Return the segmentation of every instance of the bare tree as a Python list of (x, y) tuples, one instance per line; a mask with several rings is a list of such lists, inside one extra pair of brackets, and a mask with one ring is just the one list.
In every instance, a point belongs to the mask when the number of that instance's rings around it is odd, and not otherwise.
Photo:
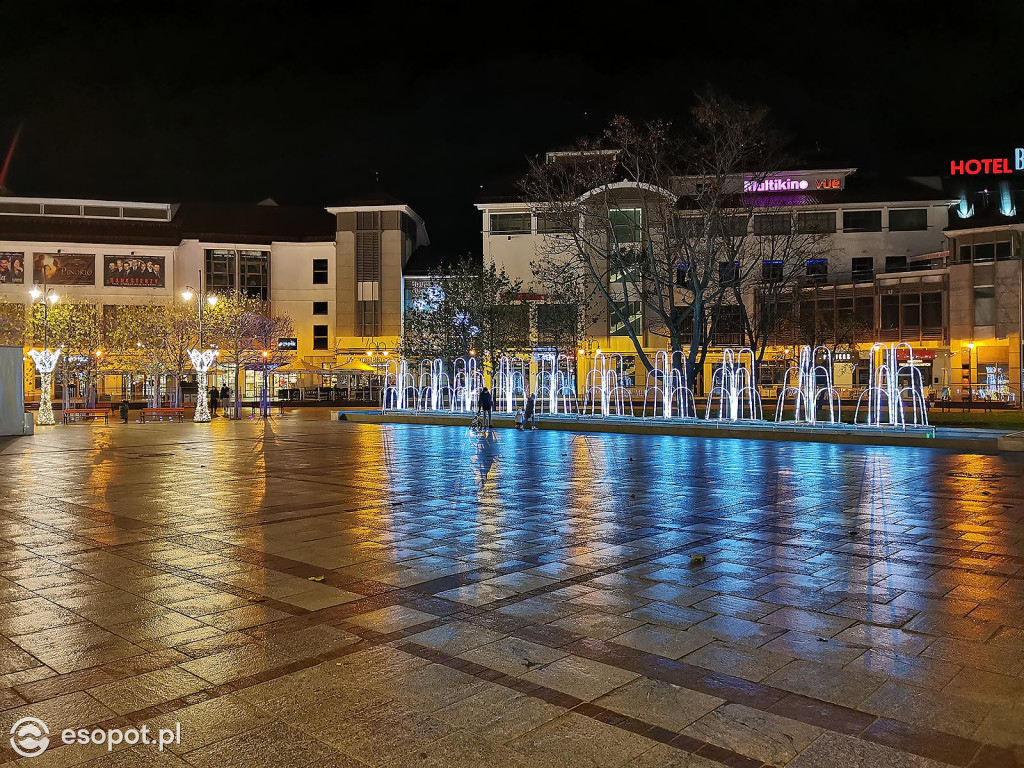
[(708, 94), (698, 98), (688, 136), (676, 133), (669, 124), (658, 121), (637, 125), (622, 117), (615, 118), (599, 140), (582, 142), (570, 152), (558, 153), (532, 165), (521, 184), (524, 198), (534, 206), (547, 231), (556, 230), (560, 236), (545, 238), (543, 258), (577, 264), (606, 305), (611, 326), (631, 340), (638, 358), (649, 371), (652, 366), (644, 350), (646, 336), (663, 337), (671, 351), (681, 353), (690, 381), (702, 367), (725, 304), (734, 303), (738, 291), (744, 291), (744, 278), (755, 274), (753, 253), (761, 249), (745, 245), (755, 213), (766, 207), (764, 198), (746, 193), (785, 164), (780, 138), (769, 126), (765, 110)]
[[(244, 382), (242, 378), (248, 365), (257, 364), (262, 360), (263, 344), (261, 330), (267, 310), (265, 301), (239, 291), (220, 299), (207, 313), (211, 336), (218, 344), (220, 364), (232, 367), (234, 374), (234, 418), (239, 416), (240, 388)], [(204, 397), (205, 393), (200, 392), (198, 397)]]
[(579, 262), (542, 257), (531, 264), (534, 280), (545, 296), (543, 303), (536, 304), (536, 341), (538, 345), (554, 349), (561, 355), (573, 355), (590, 340), (590, 330), (600, 319), (599, 303), (592, 284), (581, 270)]

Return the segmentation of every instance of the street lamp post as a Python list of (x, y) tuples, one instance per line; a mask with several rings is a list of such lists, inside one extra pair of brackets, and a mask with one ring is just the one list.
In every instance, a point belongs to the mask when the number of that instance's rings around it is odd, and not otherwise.
[(204, 349), (203, 322), (205, 303), (214, 306), (217, 302), (217, 295), (209, 294), (204, 290), (203, 272), (201, 268), (198, 272), (199, 291), (188, 284), (182, 294), (183, 301), (190, 302), (194, 295), (198, 297), (199, 349), (189, 350), (190, 359), (197, 373), (197, 400), (193, 421), (197, 423), (207, 423), (212, 420), (206, 391), (208, 380), (208, 372), (216, 356), (213, 350)]
[(48, 347), (48, 306), (58, 301), (58, 295), (46, 286), (46, 273), (44, 264), (43, 273), (43, 288), (34, 285), (30, 292), (33, 306), (37, 300), (42, 299), (43, 305), (43, 351), (29, 350), (37, 371), (40, 375), (40, 400), (37, 424), (42, 425), (55, 425), (50, 391), (52, 386), (53, 374), (60, 355), (60, 348), (51, 351)]

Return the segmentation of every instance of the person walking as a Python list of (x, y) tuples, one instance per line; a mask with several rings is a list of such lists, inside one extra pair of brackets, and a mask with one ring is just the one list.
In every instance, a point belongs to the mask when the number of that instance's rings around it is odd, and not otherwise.
[(536, 394), (531, 393), (527, 399), (525, 406), (524, 421), (523, 428), (525, 429), (527, 423), (529, 423), (531, 430), (536, 430)]
[(231, 392), (226, 383), (221, 387), (220, 394), (220, 399), (223, 410), (223, 415), (227, 417), (230, 403)]
[(219, 407), (219, 391), (215, 386), (211, 386), (209, 393), (209, 407), (212, 416), (217, 416), (217, 412)]
[(482, 413), (483, 417), (483, 426), (488, 429), (492, 429), (492, 415), (493, 403), (491, 395), (486, 386), (481, 389), (478, 399), (478, 413)]

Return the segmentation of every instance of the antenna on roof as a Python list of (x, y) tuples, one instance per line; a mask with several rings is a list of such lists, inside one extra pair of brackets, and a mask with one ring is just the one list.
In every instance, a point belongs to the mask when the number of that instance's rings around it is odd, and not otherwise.
[(23, 127), (23, 122), (18, 127), (13, 138), (0, 173), (0, 195), (7, 194), (6, 181), (13, 154), (17, 144)]

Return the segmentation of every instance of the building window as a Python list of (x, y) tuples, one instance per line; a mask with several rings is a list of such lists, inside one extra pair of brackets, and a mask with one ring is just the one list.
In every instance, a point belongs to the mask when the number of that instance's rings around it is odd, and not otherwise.
[(887, 256), (885, 259), (885, 273), (895, 273), (907, 271), (907, 258), (904, 254), (903, 256)]
[(610, 336), (628, 336), (631, 327), (633, 334), (640, 334), (642, 326), (642, 303), (638, 301), (634, 302), (629, 302), (624, 308), (624, 314), (629, 318), (629, 326), (623, 323), (618, 314), (611, 310), (610, 318)]
[(995, 286), (976, 286), (974, 290), (974, 324), (977, 326), (991, 326), (995, 325)]
[(853, 282), (871, 282), (873, 279), (873, 257), (854, 257), (851, 262), (852, 266), (852, 278)]
[(312, 268), (312, 282), (314, 285), (319, 284), (328, 284), (328, 259), (313, 259)]
[(921, 320), (920, 295), (916, 294), (902, 294), (901, 299), (902, 323), (903, 328), (919, 328)]
[(208, 291), (230, 293), (235, 290), (235, 252), (231, 250), (206, 250), (206, 287)]
[(858, 323), (866, 332), (874, 328), (874, 295), (868, 295), (866, 296), (856, 296), (855, 301), (854, 314)]
[(943, 327), (942, 312), (942, 293), (927, 293), (921, 295), (921, 324), (923, 328), (930, 329), (938, 329)]
[(609, 219), (612, 228), (613, 242), (616, 244), (641, 242), (641, 209), (616, 209), (609, 211)]
[(547, 234), (566, 233), (571, 231), (571, 227), (567, 223), (567, 216), (570, 214), (549, 214), (542, 213), (537, 215), (537, 229), (538, 233)]
[(867, 211), (843, 211), (843, 232), (882, 232), (882, 214), (880, 210), (869, 210)]
[(748, 217), (744, 215), (724, 215), (717, 219), (721, 236), (726, 238), (735, 237), (743, 237), (747, 235), (748, 231)]
[(739, 263), (731, 261), (723, 261), (719, 263), (719, 279), (721, 284), (725, 286), (736, 285), (739, 281)]
[(312, 304), (312, 315), (328, 315), (328, 301), (313, 301)]
[(974, 263), (989, 263), (995, 260), (995, 243), (977, 243), (974, 247)]
[(329, 348), (328, 341), (328, 325), (313, 325), (313, 350), (326, 350)]
[(676, 268), (676, 284), (678, 287), (690, 289), (692, 285), (689, 265), (685, 264), (678, 264)]
[(900, 299), (899, 295), (884, 295), (880, 297), (881, 299), (881, 330), (898, 330), (900, 317)]
[(756, 235), (788, 235), (791, 231), (791, 219), (789, 214), (783, 213), (778, 214), (758, 214), (753, 216), (753, 233)]
[(798, 213), (797, 218), (797, 231), (801, 234), (819, 234), (834, 233), (836, 230), (836, 214), (833, 210), (828, 212), (806, 212)]
[(377, 336), (380, 332), (380, 315), (379, 302), (367, 300), (357, 302), (357, 320), (361, 335), (368, 336)]
[(996, 259), (1000, 261), (1004, 261), (1012, 259), (1012, 249), (1010, 241), (1002, 241), (995, 244)]
[(972, 259), (972, 247), (969, 245), (961, 245), (959, 248), (959, 263), (971, 263)]
[(532, 223), (532, 215), (528, 212), (520, 213), (503, 213), (490, 215), (490, 234), (527, 234), (531, 233)]
[(269, 279), (270, 275), (269, 264), (269, 251), (243, 250), (239, 252), (240, 258), (240, 280), (242, 290), (251, 297), (266, 301), (269, 297)]
[(806, 273), (808, 280), (815, 282), (822, 283), (826, 282), (828, 277), (828, 259), (809, 259), (806, 263)]
[(768, 283), (776, 283), (783, 281), (783, 262), (780, 260), (766, 260), (762, 262), (762, 281)]
[(890, 231), (921, 231), (928, 230), (927, 209), (890, 209), (889, 214), (889, 227)]

